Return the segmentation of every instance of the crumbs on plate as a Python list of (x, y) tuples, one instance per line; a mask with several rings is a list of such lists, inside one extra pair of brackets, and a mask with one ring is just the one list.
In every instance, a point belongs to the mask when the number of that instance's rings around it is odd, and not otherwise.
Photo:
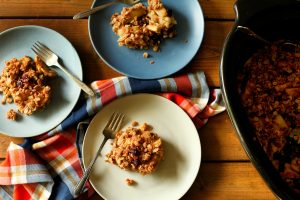
[(144, 58), (149, 58), (149, 54), (146, 52), (144, 52), (143, 55)]
[(111, 23), (113, 32), (119, 36), (118, 43), (121, 46), (125, 46), (129, 48), (140, 49), (149, 49), (151, 46), (154, 52), (159, 51), (159, 46), (163, 39), (169, 38), (173, 38), (176, 34), (175, 26), (177, 23), (171, 10), (167, 9), (160, 0), (148, 0), (148, 7), (147, 7), (141, 3), (136, 4), (131, 7), (124, 7), (120, 13), (116, 13), (112, 15), (111, 19)]
[[(27, 56), (22, 57), (24, 58), (18, 59), (14, 58), (6, 62), (3, 70), (0, 77), (0, 91), (3, 95), (2, 104), (11, 103), (16, 104), (19, 112), (26, 115), (32, 115), (34, 111), (44, 108), (48, 104), (50, 100), (51, 91), (51, 87), (47, 83), (48, 79), (56, 76), (56, 72), (50, 69), (43, 63), (39, 57), (36, 57), (34, 60)], [(17, 115), (15, 111), (9, 110), (7, 113), (7, 118), (11, 120), (15, 120)]]
[(12, 109), (10, 109), (6, 114), (7, 119), (15, 121), (17, 118), (17, 113)]
[(143, 175), (149, 174), (155, 171), (160, 161), (163, 160), (164, 154), (164, 150), (161, 139), (157, 133), (153, 132), (153, 127), (145, 123), (138, 127), (139, 123), (134, 121), (131, 126), (127, 127), (126, 130), (121, 130), (115, 134), (116, 136), (112, 145), (112, 150), (106, 155), (107, 159), (106, 161), (116, 165), (122, 169), (136, 171)]
[(134, 180), (129, 178), (128, 177), (125, 181), (127, 185), (132, 186), (138, 183)]

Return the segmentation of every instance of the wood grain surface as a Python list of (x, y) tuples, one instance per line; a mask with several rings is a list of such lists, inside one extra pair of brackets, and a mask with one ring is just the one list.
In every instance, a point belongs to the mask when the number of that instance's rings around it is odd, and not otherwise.
[[(202, 148), (203, 159), (199, 173), (194, 183), (190, 189), (182, 199), (193, 200), (199, 199), (206, 200), (214, 199), (267, 200), (276, 199), (258, 173), (250, 162), (242, 147), (228, 116), (226, 112), (209, 119), (207, 124), (199, 132)], [(89, 39), (88, 30), (88, 19), (76, 20), (72, 20), (72, 16), (78, 12), (89, 8), (93, 1), (89, 0), (49, 0), (45, 1), (39, 0), (0, 0), (0, 32), (12, 27), (24, 25), (39, 25), (51, 28), (64, 35), (74, 46), (78, 52), (83, 65), (84, 75), (84, 82), (89, 83), (95, 80), (112, 78), (121, 75), (105, 65), (95, 52)], [(191, 63), (179, 73), (192, 72), (199, 70), (203, 70), (206, 75), (207, 81), (210, 87), (220, 87), (219, 74), (219, 66), (223, 43), (233, 24), (235, 15), (233, 8), (235, 0), (199, 0), (205, 17), (205, 29), (204, 40), (199, 51)], [(16, 143), (20, 143), (24, 140), (21, 138), (13, 138), (6, 136), (0, 134), (0, 159), (4, 158), (8, 144), (12, 141)], [(99, 195), (95, 194), (92, 199), (102, 199)]]
[[(76, 13), (90, 8), (93, 1), (89, 0), (49, 0), (45, 1), (41, 0), (0, 0), (0, 17), (3, 18), (69, 18), (73, 17)], [(205, 18), (233, 20), (235, 16), (233, 8), (233, 4), (235, 3), (235, 0), (199, 0), (204, 14)], [(145, 0), (140, 1), (145, 2)]]

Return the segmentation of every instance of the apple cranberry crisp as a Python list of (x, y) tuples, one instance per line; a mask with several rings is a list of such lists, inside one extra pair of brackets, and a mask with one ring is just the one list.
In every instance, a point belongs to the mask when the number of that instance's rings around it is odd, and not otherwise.
[(255, 54), (245, 63), (244, 67), (239, 75), (239, 93), (241, 94), (242, 104), (246, 109), (250, 122), (253, 126), (258, 140), (271, 161), (282, 177), (296, 192), (300, 193), (300, 49), (285, 45), (278, 42), (266, 47)]
[(164, 151), (161, 138), (157, 134), (152, 131), (152, 127), (145, 123), (138, 128), (136, 123), (134, 126), (129, 126), (126, 130), (122, 130), (117, 133), (112, 145), (113, 147), (110, 153), (107, 154), (107, 162), (114, 164), (125, 170), (129, 170), (136, 171), (144, 175), (151, 173), (155, 171), (159, 162), (163, 159)]
[(17, 113), (12, 109), (10, 109), (7, 113), (7, 117), (6, 115), (7, 119), (12, 120), (16, 120), (17, 118)]
[(148, 8), (141, 3), (136, 4), (131, 7), (126, 7), (122, 9), (121, 13), (115, 13), (111, 18), (111, 23), (113, 32), (119, 36), (118, 42), (120, 46), (127, 46), (128, 48), (143, 49), (147, 49), (150, 47), (152, 47), (154, 51), (158, 51), (162, 39), (174, 37), (176, 35), (175, 26), (177, 23), (171, 11), (166, 9), (160, 0), (148, 0)]
[[(8, 103), (12, 103), (12, 102), (16, 104), (19, 112), (27, 115), (31, 115), (35, 111), (43, 108), (49, 102), (50, 98), (51, 90), (50, 86), (46, 84), (46, 79), (56, 76), (56, 72), (47, 68), (47, 66), (37, 56), (33, 61), (29, 56), (25, 56), (19, 60), (14, 58), (6, 62), (6, 66), (4, 68), (0, 77), (0, 93), (4, 93), (3, 94), (2, 104)], [(11, 111), (7, 115), (12, 119), (14, 118)]]
[(132, 186), (136, 184), (136, 181), (132, 179), (128, 178), (125, 180), (127, 185)]

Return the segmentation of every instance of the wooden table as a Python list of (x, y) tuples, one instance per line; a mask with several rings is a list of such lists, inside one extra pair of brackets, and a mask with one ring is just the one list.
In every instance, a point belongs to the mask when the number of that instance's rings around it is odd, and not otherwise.
[[(276, 199), (261, 177), (250, 162), (241, 145), (232, 126), (227, 113), (225, 112), (209, 120), (208, 124), (199, 131), (202, 146), (203, 158), (200, 170), (196, 180), (190, 189), (182, 199), (194, 200), (199, 199), (203, 200), (208, 199), (256, 199), (260, 200), (267, 199)], [(39, 25), (51, 28), (59, 32), (69, 39), (78, 52), (83, 65), (84, 75), (84, 81), (87, 83), (100, 79), (105, 79), (121, 75), (105, 65), (95, 52), (89, 39), (88, 32), (88, 20), (86, 19), (75, 21), (71, 18), (74, 14), (90, 7), (93, 0), (49, 0), (45, 1), (35, 0), (0, 0), (0, 32), (12, 27), (23, 25)], [(219, 74), (219, 67), (221, 50), (225, 38), (233, 25), (235, 16), (233, 9), (234, 0), (199, 0), (205, 16), (205, 36), (200, 50), (194, 59), (185, 69), (185, 71), (192, 71), (203, 70), (206, 75), (208, 83), (210, 87), (220, 87)], [(22, 139), (8, 137), (0, 134), (0, 158), (3, 159), (5, 155), (6, 149), (10, 141), (21, 143)], [(91, 199), (101, 199), (96, 193)]]

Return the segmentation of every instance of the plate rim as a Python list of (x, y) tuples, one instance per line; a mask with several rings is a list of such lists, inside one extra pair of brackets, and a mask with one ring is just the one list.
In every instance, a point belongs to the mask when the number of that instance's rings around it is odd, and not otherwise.
[[(78, 53), (72, 43), (63, 35), (57, 31), (53, 29), (44, 26), (36, 25), (21, 25), (19, 26), (11, 27), (0, 32), (0, 40), (3, 35), (8, 34), (12, 31), (25, 29), (29, 28), (45, 30), (45, 31), (50, 32), (56, 34), (60, 37), (65, 40), (65, 42), (69, 44), (72, 49), (74, 54), (75, 54), (78, 59), (78, 64), (80, 67), (80, 74), (77, 75), (80, 80), (84, 79), (83, 78), (83, 70), (81, 61)], [(76, 98), (75, 96), (76, 101), (74, 101), (72, 106), (71, 107), (70, 111), (66, 112), (66, 113), (59, 122), (59, 123), (54, 125), (50, 128), (49, 129), (42, 132), (38, 132), (34, 130), (33, 131), (32, 133), (23, 135), (15, 134), (10, 133), (3, 130), (1, 130), (1, 134), (8, 135), (6, 136), (21, 138), (28, 137), (32, 137), (40, 135), (45, 133), (51, 130), (56, 127), (63, 122), (72, 111), (77, 103), (79, 99), (81, 92), (81, 91), (79, 88), (76, 96)]]
[[(200, 170), (201, 165), (202, 161), (202, 148), (201, 141), (199, 133), (192, 120), (185, 111), (181, 108), (175, 103), (161, 96), (153, 94), (145, 93), (137, 93), (135, 94), (128, 95), (115, 99), (116, 100), (120, 100), (128, 97), (129, 98), (133, 98), (136, 96), (145, 95), (149, 97), (158, 98), (173, 105), (173, 106), (177, 107), (176, 109), (183, 113), (185, 116), (186, 114), (186, 119), (191, 123), (198, 139), (197, 145), (197, 149), (199, 146), (199, 162), (197, 163), (196, 170), (193, 175), (193, 179), (191, 179), (185, 190), (180, 194), (179, 193), (178, 199), (179, 199), (185, 195), (191, 187), (192, 185), (195, 181)], [(89, 124), (85, 132), (82, 145), (81, 147), (82, 159), (83, 168), (86, 169), (88, 164), (85, 160), (86, 158), (84, 149), (87, 144), (86, 143), (88, 133), (92, 123), (96, 123), (96, 116), (101, 114), (98, 114), (102, 111), (100, 110), (92, 119)], [(92, 186), (97, 193), (97, 194), (101, 196), (102, 198), (107, 199), (96, 187), (94, 183), (89, 178), (89, 181)], [(113, 101), (106, 105), (106, 106), (110, 106), (108, 105), (115, 101)]]
[[(126, 72), (126, 73), (121, 70), (117, 69), (116, 67), (111, 65), (102, 55), (97, 49), (94, 41), (93, 40), (91, 33), (91, 20), (93, 16), (91, 14), (88, 18), (88, 32), (90, 40), (90, 41), (92, 44), (94, 50), (103, 62), (112, 69), (117, 72), (124, 75), (134, 78), (139, 79), (143, 79), (148, 80), (162, 78), (169, 76), (178, 72), (186, 67), (195, 57), (199, 51), (200, 47), (203, 42), (205, 31), (205, 23), (203, 10), (198, 0), (193, 0), (197, 6), (197, 9), (201, 10), (200, 11), (201, 19), (197, 19), (198, 21), (200, 20), (202, 25), (200, 32), (202, 32), (201, 37), (198, 44), (197, 43), (197, 47), (187, 62), (176, 70), (175, 70), (170, 73), (170, 72), (156, 76), (145, 76), (131, 75), (131, 74)], [(91, 8), (94, 8), (97, 1), (100, 1), (98, 0), (94, 0), (92, 4)]]

